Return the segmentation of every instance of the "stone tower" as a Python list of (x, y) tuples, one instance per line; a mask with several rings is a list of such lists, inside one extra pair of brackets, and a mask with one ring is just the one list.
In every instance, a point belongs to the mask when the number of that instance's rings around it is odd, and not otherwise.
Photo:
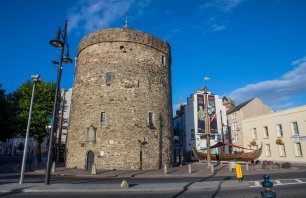
[(98, 169), (116, 169), (121, 170), (156, 169), (160, 168), (165, 164), (170, 166), (172, 159), (172, 112), (171, 89), (171, 54), (169, 44), (149, 34), (127, 28), (118, 28), (114, 29), (106, 29), (94, 32), (83, 38), (78, 47), (78, 61), (76, 66), (67, 145), (67, 157), (66, 166), (91, 169), (93, 162)]

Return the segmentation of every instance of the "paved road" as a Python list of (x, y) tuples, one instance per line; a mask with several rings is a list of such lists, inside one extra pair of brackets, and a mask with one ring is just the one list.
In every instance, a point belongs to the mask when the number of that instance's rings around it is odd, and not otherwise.
[[(237, 180), (234, 176), (209, 176), (205, 177), (197, 177), (199, 178), (189, 177), (167, 178), (168, 177), (158, 178), (125, 178), (131, 185), (143, 184), (158, 183), (175, 183), (190, 182), (213, 181), (220, 181), (225, 179), (228, 180)], [(84, 176), (80, 177), (68, 176), (51, 176), (51, 183), (65, 183), (76, 184), (80, 183), (103, 184), (120, 184), (124, 178), (98, 178), (94, 176)], [(293, 179), (306, 178), (306, 172), (293, 172), (289, 173), (277, 173), (269, 174), (271, 180), (275, 180), (281, 181), (285, 179)], [(0, 184), (9, 183), (18, 183), (20, 177), (19, 172), (15, 174), (0, 174)], [(44, 175), (26, 175), (24, 179), (25, 183), (44, 183)], [(249, 175), (245, 176), (245, 181), (255, 181), (259, 183), (263, 180), (261, 173), (256, 175)], [(256, 186), (255, 182), (254, 182), (253, 186)], [(291, 183), (297, 181), (290, 181)], [(275, 182), (277, 185), (277, 181)]]
[[(0, 197), (18, 198), (37, 197), (51, 198), (55, 197), (60, 198), (76, 198), (91, 197), (95, 198), (108, 197), (117, 198), (128, 197), (143, 198), (141, 197), (152, 198), (203, 198), (207, 197), (214, 198), (222, 197), (231, 198), (259, 198), (262, 196), (260, 194), (261, 188), (246, 188), (226, 189), (222, 189), (218, 187), (215, 189), (193, 190), (186, 190), (163, 192), (115, 192), (81, 193), (22, 193), (16, 192), (4, 193), (0, 194)], [(290, 197), (299, 198), (305, 198), (306, 190), (306, 184), (298, 184), (296, 185), (277, 186), (272, 189), (277, 193), (277, 198), (286, 198)]]

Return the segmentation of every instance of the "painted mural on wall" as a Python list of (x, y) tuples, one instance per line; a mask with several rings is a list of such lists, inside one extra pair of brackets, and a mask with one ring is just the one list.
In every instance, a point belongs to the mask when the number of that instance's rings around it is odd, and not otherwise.
[(208, 114), (209, 112), (210, 122), (210, 133), (216, 133), (214, 134), (218, 133), (217, 122), (216, 106), (215, 103), (215, 96), (211, 95), (208, 96), (209, 111)]
[(197, 106), (198, 112), (198, 133), (204, 133), (205, 131), (205, 119), (204, 102), (204, 96), (202, 95), (197, 95), (197, 102), (198, 108)]

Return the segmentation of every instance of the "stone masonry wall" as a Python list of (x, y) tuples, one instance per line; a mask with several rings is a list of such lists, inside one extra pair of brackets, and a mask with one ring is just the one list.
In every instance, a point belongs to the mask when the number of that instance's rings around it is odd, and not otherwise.
[[(169, 45), (149, 34), (126, 28), (122, 29), (108, 29), (95, 32), (84, 38), (79, 45), (78, 60), (73, 91), (67, 147), (67, 167), (87, 168), (87, 153), (91, 150), (94, 154), (94, 162), (98, 169), (123, 169), (127, 170), (146, 169), (159, 169), (164, 164), (170, 165), (172, 161), (172, 125), (171, 82), (170, 73), (171, 57)], [(88, 141), (88, 127), (94, 128), (96, 133), (95, 141)], [(110, 85), (106, 85), (106, 75), (109, 71), (113, 74), (113, 80)], [(149, 126), (149, 112), (153, 112), (153, 126)], [(101, 112), (105, 112), (106, 118), (105, 125), (101, 121)]]

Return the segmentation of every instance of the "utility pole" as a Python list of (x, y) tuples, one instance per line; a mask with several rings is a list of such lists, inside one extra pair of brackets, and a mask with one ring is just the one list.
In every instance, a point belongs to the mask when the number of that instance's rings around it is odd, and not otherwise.
[[(223, 120), (222, 116), (223, 118), (222, 111), (221, 109), (220, 111), (221, 125), (221, 135), (223, 143), (225, 142), (224, 131), (224, 127)], [(225, 148), (223, 145), (222, 150), (224, 152), (225, 152)]]

